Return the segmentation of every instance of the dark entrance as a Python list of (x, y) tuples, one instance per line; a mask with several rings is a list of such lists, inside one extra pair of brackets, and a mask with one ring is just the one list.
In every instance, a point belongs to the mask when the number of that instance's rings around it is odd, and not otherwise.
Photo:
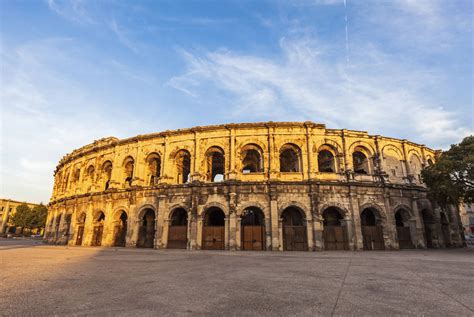
[(384, 246), (383, 233), (382, 227), (378, 223), (375, 215), (376, 211), (371, 208), (367, 208), (362, 211), (361, 217), (361, 225), (363, 240), (363, 244), (364, 250), (384, 250)]
[(424, 227), (424, 234), (427, 248), (433, 248), (433, 239), (434, 223), (434, 218), (432, 214), (429, 210), (424, 209), (423, 211), (422, 209), (422, 215)]
[(78, 246), (82, 245), (83, 238), (84, 234), (84, 229), (86, 217), (86, 213), (82, 213), (79, 218), (78, 221), (76, 241), (76, 245)]
[(343, 218), (340, 212), (334, 207), (330, 207), (323, 211), (323, 227), (324, 225), (323, 234), (325, 250), (349, 250), (347, 232), (342, 225), (341, 221)]
[(263, 213), (259, 208), (255, 207), (247, 207), (244, 211), (241, 222), (241, 232), (242, 250), (265, 250), (265, 236), (264, 217)]
[(401, 209), (396, 212), (395, 216), (396, 224), (397, 235), (400, 249), (410, 249), (414, 247), (412, 240), (411, 235), (409, 224), (409, 212), (403, 209)]
[(120, 218), (116, 222), (114, 230), (114, 246), (119, 247), (125, 247), (126, 243), (127, 225), (128, 219), (127, 214), (123, 210), (120, 215)]
[(450, 247), (451, 245), (450, 232), (449, 227), (449, 223), (445, 213), (441, 211), (440, 215), (442, 234), (443, 232), (443, 237), (445, 245), (445, 247)]
[(78, 226), (78, 230), (77, 234), (76, 243), (77, 246), (81, 246), (82, 244), (84, 232), (84, 224), (83, 226), (82, 224)]
[(308, 251), (307, 242), (307, 235), (306, 222), (300, 210), (294, 207), (288, 207), (283, 211), (282, 216), (283, 224), (283, 247), (285, 251)]
[(137, 247), (146, 248), (154, 248), (155, 231), (156, 233), (155, 224), (155, 214), (154, 210), (150, 209), (146, 209), (146, 210), (141, 220), (141, 223), (139, 229), (139, 237), (137, 243)]
[(101, 246), (102, 238), (103, 234), (103, 230), (105, 218), (104, 212), (100, 212), (98, 216), (93, 229), (93, 233), (92, 246)]
[(172, 213), (172, 215), (168, 235), (168, 239), (167, 248), (174, 249), (187, 249), (187, 226), (188, 222), (186, 209), (180, 208), (176, 208)]
[(203, 234), (202, 249), (215, 250), (225, 250), (225, 214), (220, 208), (216, 207), (212, 207), (207, 210), (204, 221), (203, 230)]

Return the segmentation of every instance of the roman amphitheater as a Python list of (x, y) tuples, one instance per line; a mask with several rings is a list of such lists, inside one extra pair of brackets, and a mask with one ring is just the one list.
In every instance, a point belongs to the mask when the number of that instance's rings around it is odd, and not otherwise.
[(45, 240), (51, 243), (72, 245), (93, 246), (230, 250), (285, 250), (308, 251), (331, 250), (385, 250), (406, 248), (447, 247), (461, 246), (458, 218), (454, 209), (442, 210), (430, 203), (420, 175), (421, 168), (436, 161), (437, 151), (408, 141), (342, 129), (327, 129), (325, 125), (308, 122), (268, 122), (207, 126), (143, 135), (121, 140), (113, 137), (101, 139), (74, 151), (63, 158), (56, 167), (53, 193), (49, 206)]

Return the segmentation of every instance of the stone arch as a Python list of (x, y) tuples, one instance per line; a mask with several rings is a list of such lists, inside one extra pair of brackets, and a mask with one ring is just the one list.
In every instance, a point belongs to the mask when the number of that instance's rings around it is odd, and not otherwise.
[(112, 174), (113, 164), (111, 160), (107, 160), (102, 164), (101, 169), (101, 176), (100, 176), (102, 184), (106, 191), (109, 188), (110, 184), (111, 176)]
[(269, 218), (270, 217), (270, 213), (267, 207), (260, 203), (256, 201), (249, 201), (239, 205), (236, 215), (239, 217), (241, 217), (246, 209), (250, 207), (256, 207), (260, 209), (263, 213), (265, 218)]
[(239, 170), (243, 173), (259, 173), (264, 171), (264, 153), (261, 146), (255, 143), (248, 143), (240, 148), (240, 166)]
[(431, 209), (430, 209), (425, 208), (420, 211), (421, 217), (423, 223), (424, 231), (424, 238), (426, 243), (426, 247), (429, 248), (433, 248), (434, 246), (434, 241), (436, 237), (435, 235), (436, 229), (435, 225), (436, 221), (434, 213)]
[(365, 141), (355, 141), (349, 146), (348, 151), (349, 153), (353, 153), (357, 147), (364, 149), (366, 155), (370, 157), (372, 157), (375, 155), (376, 151), (374, 147), (372, 145)]
[(202, 249), (221, 250), (225, 250), (225, 241), (226, 225), (225, 220), (226, 216), (225, 212), (222, 208), (212, 205), (209, 207), (204, 209), (203, 215), (202, 228)]
[(162, 164), (161, 155), (157, 152), (152, 152), (147, 155), (145, 160), (147, 168), (147, 185), (152, 186), (156, 185), (157, 181), (161, 176), (161, 170)]
[(181, 149), (177, 151), (173, 157), (174, 161), (175, 180), (179, 184), (183, 184), (191, 181), (190, 177), (191, 171), (191, 155), (189, 151), (185, 149)]
[(409, 159), (410, 173), (413, 177), (415, 182), (419, 184), (423, 183), (422, 182), (421, 176), (421, 172), (423, 168), (423, 163), (420, 156), (417, 151), (411, 150), (408, 155)]
[(375, 213), (376, 219), (381, 225), (385, 225), (386, 223), (387, 218), (385, 210), (382, 206), (374, 202), (368, 202), (361, 205), (360, 205), (359, 209), (361, 212), (365, 209), (373, 209)]
[(210, 202), (201, 208), (199, 215), (204, 219), (205, 213), (208, 209), (215, 207), (221, 209), (224, 213), (225, 217), (227, 217), (229, 216), (229, 212), (227, 208), (222, 204), (218, 202)]
[(413, 213), (411, 209), (407, 206), (403, 204), (398, 204), (394, 209), (394, 217), (397, 236), (399, 247), (401, 249), (409, 249), (414, 248), (415, 243), (412, 238), (416, 236), (416, 222), (413, 218)]
[(339, 157), (337, 151), (331, 146), (327, 144), (323, 144), (318, 148), (317, 157), (318, 167), (318, 171), (321, 172), (338, 173), (340, 165), (339, 161)]
[(287, 209), (291, 207), (293, 207), (299, 210), (303, 215), (305, 220), (310, 221), (308, 220), (312, 220), (312, 215), (309, 208), (303, 204), (299, 202), (295, 201), (291, 201), (284, 204), (280, 207), (278, 212), (279, 218), (280, 220), (283, 212)]
[(322, 140), (318, 142), (315, 142), (313, 148), (313, 152), (319, 152), (321, 148), (326, 146), (331, 148), (333, 150), (334, 154), (338, 156), (343, 155), (343, 150), (341, 145), (337, 142), (333, 140), (325, 138), (325, 139)]
[(393, 152), (397, 155), (396, 158), (400, 160), (404, 160), (404, 156), (402, 151), (396, 146), (393, 144), (388, 144), (384, 146), (383, 146), (381, 150), (382, 155), (385, 156), (385, 155), (388, 151), (392, 151)]
[(338, 202), (334, 201), (330, 202), (327, 202), (320, 205), (318, 209), (318, 214), (321, 218), (322, 217), (324, 210), (332, 207), (335, 208), (337, 208), (342, 215), (344, 219), (346, 219), (350, 217), (350, 213), (348, 209), (342, 204)]
[(225, 153), (223, 148), (213, 145), (206, 150), (204, 157), (206, 169), (206, 180), (211, 182), (215, 182), (224, 180), (226, 171)]
[(96, 210), (93, 214), (93, 236), (91, 245), (94, 246), (101, 246), (102, 244), (104, 228), (105, 223), (106, 219), (107, 219), (104, 211), (100, 210)]
[(408, 212), (410, 219), (406, 219), (409, 220), (413, 217), (414, 217), (414, 213), (412, 209), (407, 205), (402, 203), (398, 204), (393, 208), (393, 210), (394, 214), (398, 211), (402, 209)]
[(154, 211), (155, 217), (158, 217), (158, 213), (156, 208), (154, 205), (150, 204), (143, 204), (136, 210), (138, 210), (137, 215), (138, 219), (144, 218), (143, 217), (148, 209), (150, 209)]
[(374, 166), (373, 165), (373, 154), (366, 147), (362, 146), (356, 146), (351, 153), (352, 161), (352, 165), (354, 173), (359, 174), (372, 174)]
[(124, 159), (122, 164), (123, 174), (123, 181), (131, 187), (132, 183), (134, 177), (135, 159), (131, 156), (129, 155)]
[(77, 246), (81, 246), (83, 242), (84, 232), (85, 228), (85, 224), (87, 217), (87, 213), (83, 211), (84, 212), (77, 213), (76, 218), (76, 228), (77, 226), (76, 240), (75, 245)]
[(155, 244), (156, 225), (157, 213), (156, 209), (150, 205), (145, 205), (140, 208), (138, 220), (138, 233), (137, 248), (153, 248)]
[(345, 220), (346, 212), (342, 209), (336, 206), (329, 205), (322, 209), (321, 210), (321, 217), (323, 221), (323, 238), (324, 246), (325, 250), (349, 250), (349, 243), (347, 223)]
[(172, 214), (174, 210), (179, 209), (184, 209), (188, 214), (190, 210), (185, 204), (179, 203), (178, 203), (169, 207), (167, 212), (165, 215), (165, 219), (171, 220)]
[(307, 224), (305, 211), (296, 205), (292, 204), (287, 207), (283, 209), (280, 215), (280, 219), (282, 224), (283, 242), (283, 249), (287, 251), (308, 251)]
[(265, 213), (260, 207), (253, 205), (246, 207), (242, 212), (240, 216), (241, 244), (242, 250), (249, 250), (260, 251), (265, 250), (266, 241), (265, 240), (266, 235), (265, 220)]
[(114, 212), (113, 219), (114, 230), (113, 232), (114, 236), (113, 237), (113, 245), (117, 247), (125, 247), (126, 243), (126, 238), (129, 220), (129, 215), (126, 209), (120, 208), (122, 209), (118, 209)]
[(360, 207), (360, 219), (364, 250), (384, 250), (385, 246), (383, 234), (383, 228), (384, 218), (382, 209), (374, 203), (368, 203)]
[(302, 172), (302, 153), (301, 148), (297, 145), (293, 143), (286, 143), (280, 148), (279, 152), (280, 172)]
[(186, 249), (188, 242), (188, 225), (189, 221), (188, 216), (188, 210), (180, 205), (176, 206), (178, 207), (170, 208), (169, 213), (168, 224), (168, 229), (167, 248), (172, 249)]

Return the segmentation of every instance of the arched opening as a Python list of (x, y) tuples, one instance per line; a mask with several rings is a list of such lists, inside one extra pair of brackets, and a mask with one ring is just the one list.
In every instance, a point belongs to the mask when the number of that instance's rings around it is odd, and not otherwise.
[(124, 211), (120, 211), (118, 219), (115, 220), (114, 233), (114, 246), (119, 247), (125, 247), (126, 243), (126, 238), (128, 223), (128, 217), (126, 212)]
[(373, 208), (365, 208), (361, 214), (361, 227), (362, 231), (363, 241), (364, 250), (384, 250), (383, 228), (376, 217), (377, 210)]
[(333, 153), (328, 150), (320, 150), (318, 154), (318, 168), (319, 172), (332, 173), (336, 172), (335, 158), (333, 154)]
[(62, 217), (62, 214), (59, 214), (56, 219), (55, 226), (55, 239), (57, 243), (60, 236), (60, 225)]
[(134, 159), (131, 157), (127, 157), (124, 161), (123, 167), (124, 169), (124, 180), (126, 185), (131, 186), (133, 181), (134, 165)]
[(83, 241), (84, 231), (86, 218), (86, 214), (84, 213), (83, 213), (79, 216), (78, 220), (77, 225), (76, 246), (81, 246)]
[(70, 230), (72, 219), (72, 214), (67, 214), (65, 218), (65, 224), (63, 228), (64, 228), (64, 234), (66, 237), (66, 239), (65, 244), (67, 245), (69, 241), (70, 238), (69, 233), (70, 235)]
[(242, 156), (242, 173), (258, 173), (263, 172), (263, 167), (262, 150), (257, 145), (249, 144), (242, 148), (241, 154)]
[(216, 207), (212, 207), (207, 210), (205, 214), (203, 226), (202, 249), (215, 250), (225, 250), (225, 214), (220, 208)]
[(184, 184), (190, 181), (191, 156), (189, 152), (185, 150), (181, 150), (176, 154), (175, 158), (175, 162), (177, 171), (177, 176), (176, 174), (178, 184)]
[(103, 164), (102, 169), (102, 176), (101, 174), (102, 182), (104, 183), (104, 187), (106, 191), (109, 187), (111, 178), (112, 170), (112, 163), (109, 161), (107, 161)]
[(187, 249), (187, 234), (188, 218), (187, 211), (183, 208), (178, 208), (173, 210), (170, 220), (170, 224), (168, 234), (168, 239), (167, 248), (174, 249)]
[(242, 250), (265, 250), (265, 230), (264, 215), (261, 209), (254, 207), (247, 207), (244, 211), (242, 216), (241, 223), (241, 228)]
[(295, 207), (288, 207), (283, 211), (281, 216), (282, 220), (283, 230), (283, 247), (285, 251), (308, 251), (307, 240), (307, 236), (306, 221), (303, 212), (299, 208)]
[(104, 225), (105, 219), (105, 214), (101, 211), (96, 217), (94, 223), (93, 232), (93, 236), (91, 245), (94, 246), (101, 246), (102, 242)]
[(426, 243), (426, 247), (429, 248), (433, 248), (433, 244), (435, 228), (435, 223), (434, 218), (431, 211), (427, 210), (428, 209), (423, 209), (422, 212), (422, 216), (424, 228), (424, 235)]
[(445, 213), (443, 212), (440, 213), (440, 218), (441, 226), (444, 242), (446, 247), (450, 247), (451, 245), (451, 239), (449, 226), (449, 222), (447, 217)]
[(369, 174), (369, 161), (367, 157), (363, 152), (359, 151), (356, 151), (352, 154), (353, 162), (354, 173), (359, 174)]
[(153, 248), (154, 246), (155, 235), (156, 231), (155, 224), (155, 220), (156, 218), (154, 210), (150, 208), (147, 208), (144, 213), (140, 221), (139, 231), (139, 235), (137, 243), (137, 247), (146, 248)]
[(292, 144), (285, 144), (280, 151), (280, 172), (301, 172), (301, 162), (300, 155), (301, 151), (296, 145)]
[(323, 234), (325, 250), (349, 250), (349, 247), (347, 233), (345, 226), (343, 226), (343, 216), (339, 209), (335, 207), (329, 207), (323, 211)]
[(207, 168), (207, 180), (211, 182), (219, 182), (224, 180), (225, 166), (225, 162), (224, 151), (220, 148), (216, 147), (212, 147), (206, 152)]
[(148, 156), (147, 160), (149, 180), (149, 186), (153, 186), (157, 184), (157, 180), (160, 178), (161, 174), (161, 158), (157, 153), (153, 153)]
[(396, 224), (397, 236), (399, 244), (399, 249), (410, 249), (414, 247), (412, 240), (409, 221), (410, 215), (408, 211), (404, 209), (399, 209), (395, 214), (395, 220)]

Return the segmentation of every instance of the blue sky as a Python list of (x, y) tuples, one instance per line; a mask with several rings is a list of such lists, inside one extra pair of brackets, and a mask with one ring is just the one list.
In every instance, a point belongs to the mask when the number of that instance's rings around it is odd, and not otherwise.
[(125, 137), (162, 130), (221, 123), (260, 121), (312, 121), (325, 124), (331, 128), (346, 128), (411, 140), (435, 148), (446, 148), (473, 132), (473, 13), (471, 1), (402, 0), (392, 1), (313, 0), (281, 1), (47, 1), (4, 1), (0, 2), (1, 44), (1, 196), (12, 199), (48, 202), (52, 188), (54, 168), (61, 157), (76, 148), (106, 136)]

